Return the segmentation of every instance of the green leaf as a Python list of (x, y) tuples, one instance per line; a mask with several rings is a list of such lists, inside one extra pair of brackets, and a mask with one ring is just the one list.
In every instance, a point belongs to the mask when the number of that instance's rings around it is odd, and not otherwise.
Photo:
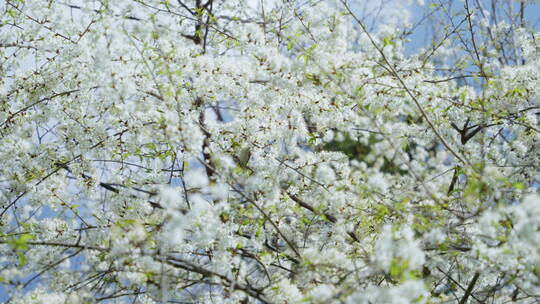
[(17, 238), (13, 236), (12, 236), (8, 242), (8, 243), (14, 251), (15, 250), (19, 259), (19, 266), (22, 267), (26, 265), (26, 258), (24, 254), (24, 251), (28, 249), (28, 241), (34, 238), (34, 236), (28, 233), (24, 233), (26, 234), (22, 234)]
[(517, 190), (524, 190), (526, 188), (524, 184), (520, 182), (517, 182), (513, 184), (513, 187)]
[(392, 36), (388, 36), (383, 39), (383, 47), (385, 47), (389, 45), (395, 46), (395, 44), (394, 37)]
[(408, 260), (404, 260), (398, 257), (399, 258), (394, 258), (391, 262), (389, 273), (393, 277), (401, 280), (404, 276), (405, 273), (408, 269), (410, 265)]

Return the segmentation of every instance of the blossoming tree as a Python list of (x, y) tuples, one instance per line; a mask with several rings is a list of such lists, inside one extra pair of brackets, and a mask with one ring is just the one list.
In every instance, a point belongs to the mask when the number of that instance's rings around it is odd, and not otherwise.
[(423, 6), (434, 30), (424, 33), (433, 43), (412, 53), (404, 49), (416, 27), (391, 25), (379, 20), (379, 26), (372, 29), (357, 3), (344, 1), (146, 0), (84, 1), (4, 0), (0, 17), (0, 282), (9, 303), (477, 303), (535, 302), (540, 299), (540, 197), (536, 194), (540, 172), (539, 79), (540, 75), (539, 38), (526, 16), (532, 1), (434, 1)]

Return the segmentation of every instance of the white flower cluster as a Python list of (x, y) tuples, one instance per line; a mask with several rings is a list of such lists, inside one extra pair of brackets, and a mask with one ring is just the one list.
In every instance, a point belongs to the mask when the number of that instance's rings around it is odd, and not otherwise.
[(478, 303), (536, 302), (540, 300), (540, 209), (538, 160), (540, 156), (540, 80), (539, 40), (527, 20), (532, 1), (501, 0), (509, 9), (485, 6), (483, 1), (466, 1), (458, 7), (449, 1), (415, 1), (415, 8), (424, 9), (434, 23), (432, 42), (426, 49), (411, 50), (411, 15), (403, 9), (414, 1), (370, 1), (364, 6), (353, 1), (243, 1), (185, 0), (45, 1), (13, 0), (0, 3), (0, 262), (0, 299), (20, 303)]

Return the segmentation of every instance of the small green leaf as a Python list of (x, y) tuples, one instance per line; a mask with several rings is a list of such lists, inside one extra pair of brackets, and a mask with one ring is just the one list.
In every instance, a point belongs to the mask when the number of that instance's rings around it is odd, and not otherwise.
[(525, 185), (524, 184), (520, 182), (517, 182), (513, 184), (513, 187), (518, 190), (523, 190), (525, 189)]

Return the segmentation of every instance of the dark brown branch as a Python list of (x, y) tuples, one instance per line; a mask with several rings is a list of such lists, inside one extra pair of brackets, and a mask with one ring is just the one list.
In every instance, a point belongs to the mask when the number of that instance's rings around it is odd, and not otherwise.
[(51, 95), (51, 96), (44, 98), (41, 99), (31, 104), (20, 109), (13, 113), (1, 124), (0, 123), (0, 127), (3, 127), (11, 121), (14, 117), (23, 112), (39, 104), (53, 99), (57, 97), (66, 96), (78, 91), (82, 90), (80, 89), (73, 89), (75, 90), (71, 90)]
[[(36, 246), (50, 246), (55, 247), (74, 248), (92, 250), (105, 252), (109, 250), (105, 248), (104, 248), (86, 245), (76, 244), (67, 244), (55, 242), (44, 242), (34, 241), (30, 241), (25, 244)], [(2, 240), (0, 240), (0, 244), (4, 244), (8, 243), (8, 241)]]
[(206, 269), (189, 261), (174, 257), (169, 256), (165, 258), (157, 258), (157, 260), (162, 262), (172, 267), (182, 269), (191, 272), (197, 273), (202, 275), (208, 278), (215, 277), (220, 279), (225, 282), (229, 286), (235, 289), (239, 290), (256, 299), (264, 303), (269, 303), (265, 298), (264, 293), (259, 289), (236, 282), (224, 275)]
[[(320, 213), (316, 211), (313, 207), (305, 202), (295, 195), (287, 192), (287, 195), (300, 206), (314, 213), (314, 214), (321, 215)], [(331, 223), (336, 224), (337, 220), (334, 216), (328, 213), (322, 213), (322, 215), (328, 219)], [(359, 239), (353, 231), (350, 231), (346, 233), (356, 242), (360, 243)]]
[(466, 304), (468, 299), (471, 295), (475, 285), (480, 275), (479, 272), (476, 272), (473, 277), (466, 290), (465, 293), (461, 299), (459, 303), (460, 304)]

